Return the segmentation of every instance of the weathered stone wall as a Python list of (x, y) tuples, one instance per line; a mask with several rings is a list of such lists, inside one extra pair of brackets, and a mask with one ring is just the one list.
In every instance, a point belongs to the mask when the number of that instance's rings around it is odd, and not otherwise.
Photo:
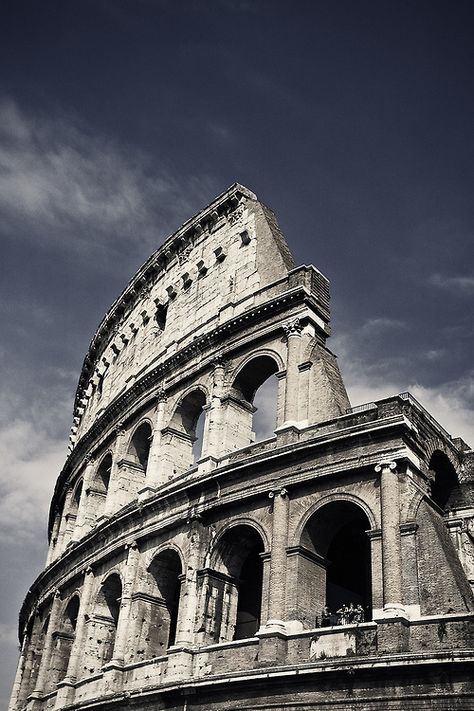
[[(352, 708), (354, 700), (365, 709), (469, 709), (474, 702), (469, 667), (474, 655), (469, 526), (474, 517), (465, 489), (471, 454), (466, 445), (453, 439), (407, 394), (351, 410), (335, 358), (325, 344), (330, 332), (328, 281), (313, 267), (296, 267), (273, 214), (246, 189), (235, 185), (180, 230), (144, 265), (104, 319), (91, 345), (79, 383), (71, 454), (58, 480), (51, 511), (49, 563), (30, 590), (21, 613), (22, 650), (9, 711), (73, 708), (129, 709), (318, 708)], [(253, 395), (269, 377), (277, 377), (274, 436), (255, 443)], [(363, 604), (364, 621), (345, 618), (335, 609), (350, 602)], [(445, 507), (435, 495), (444, 476), (456, 493)], [(202, 451), (195, 452), (199, 416), (203, 422)], [(330, 626), (323, 626), (322, 609), (332, 605)]]

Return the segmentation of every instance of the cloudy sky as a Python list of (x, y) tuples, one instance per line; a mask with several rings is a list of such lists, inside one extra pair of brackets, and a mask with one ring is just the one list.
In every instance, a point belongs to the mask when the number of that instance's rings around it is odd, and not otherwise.
[(409, 389), (450, 432), (474, 443), (474, 372), (471, 358), (473, 341), (474, 123), (474, 5), (471, 0), (291, 0), (2, 0), (0, 7), (0, 240), (1, 244), (0, 547), (2, 558), (0, 598), (0, 708), (6, 707), (17, 655), (16, 618), (24, 594), (45, 561), (47, 508), (56, 476), (64, 461), (74, 393), (82, 360), (98, 321), (138, 267), (168, 234), (236, 180), (246, 185), (275, 210), (298, 263), (313, 263), (332, 280), (333, 349), (337, 352), (353, 405)]

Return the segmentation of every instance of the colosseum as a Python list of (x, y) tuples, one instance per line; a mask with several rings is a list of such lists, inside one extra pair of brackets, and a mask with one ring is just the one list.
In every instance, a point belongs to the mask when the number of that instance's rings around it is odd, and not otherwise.
[[(9, 711), (63, 709), (149, 711), (227, 711), (231, 709), (357, 711), (473, 710), (474, 454), (462, 439), (452, 438), (408, 392), (351, 408), (334, 354), (327, 347), (330, 323), (328, 280), (314, 266), (296, 266), (273, 213), (246, 187), (235, 184), (166, 240), (137, 273), (100, 323), (85, 358), (75, 398), (70, 453), (56, 483), (49, 519), (50, 544), (46, 567), (30, 588), (20, 613), (21, 652)], [(264, 439), (255, 436), (259, 388), (274, 396), (273, 425)]]

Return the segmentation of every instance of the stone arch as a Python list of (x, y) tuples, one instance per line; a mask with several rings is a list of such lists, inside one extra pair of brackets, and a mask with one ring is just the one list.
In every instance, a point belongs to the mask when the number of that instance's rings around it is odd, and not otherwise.
[(97, 492), (106, 496), (110, 482), (110, 475), (113, 461), (112, 452), (109, 450), (104, 453), (99, 462), (92, 479), (92, 487), (97, 490)]
[(459, 491), (459, 478), (451, 459), (446, 452), (437, 448), (432, 451), (429, 461), (429, 474), (431, 482), (430, 499), (443, 511), (450, 508), (453, 504)]
[(425, 498), (425, 494), (420, 491), (415, 491), (411, 498), (407, 510), (406, 520), (401, 522), (415, 521), (419, 509), (422, 502)]
[(357, 496), (350, 493), (342, 493), (336, 492), (324, 496), (309, 507), (299, 522), (292, 537), (292, 545), (298, 545), (301, 539), (303, 530), (307, 523), (314, 513), (327, 504), (331, 502), (346, 501), (360, 507), (364, 512), (370, 525), (368, 530), (377, 528), (379, 524), (377, 519), (374, 513), (368, 504), (364, 500)]
[(269, 550), (270, 544), (268, 533), (260, 523), (249, 517), (239, 516), (238, 518), (227, 522), (222, 525), (216, 535), (213, 542), (209, 557), (210, 565), (212, 566), (216, 564), (218, 553), (219, 542), (229, 529), (239, 526), (247, 526), (255, 529), (263, 541), (264, 550)]
[(164, 445), (168, 447), (170, 459), (173, 463), (176, 473), (181, 473), (192, 467), (197, 459), (201, 456), (203, 447), (203, 438), (205, 414), (205, 409), (209, 400), (207, 389), (200, 384), (196, 384), (184, 391), (175, 404), (167, 427), (162, 432)]
[(80, 595), (76, 590), (64, 604), (58, 628), (53, 635), (54, 643), (50, 668), (49, 678), (52, 688), (66, 676), (70, 657), (75, 637), (80, 605)]
[(130, 437), (128, 445), (126, 458), (132, 462), (136, 466), (141, 468), (144, 473), (146, 473), (150, 451), (151, 443), (153, 432), (152, 425), (149, 419), (143, 419), (135, 427)]
[(214, 641), (226, 641), (242, 639), (254, 636), (260, 626), (262, 607), (263, 563), (261, 555), (265, 549), (265, 542), (257, 526), (248, 523), (234, 522), (234, 525), (228, 526), (222, 531), (214, 545), (211, 557), (211, 569), (206, 580), (207, 590), (205, 617), (213, 621), (213, 627), (209, 630)]
[(247, 446), (254, 441), (272, 436), (277, 425), (278, 417), (278, 380), (275, 374), (282, 370), (282, 360), (274, 351), (266, 350), (256, 352), (248, 356), (239, 366), (232, 377), (228, 400), (228, 411), (226, 419), (229, 423), (228, 430), (232, 437), (228, 437), (230, 449)]
[(106, 572), (99, 585), (95, 597), (93, 614), (94, 622), (94, 633), (91, 637), (90, 653), (94, 655), (94, 666), (96, 670), (112, 659), (117, 628), (119, 619), (123, 585), (122, 576), (115, 570)]
[[(367, 620), (372, 617), (372, 588), (371, 549), (367, 531), (373, 527), (374, 518), (366, 504), (355, 496), (342, 495), (326, 496), (306, 514), (298, 528), (300, 533), (298, 541), (292, 552), (294, 556), (293, 566), (298, 596), (294, 598), (292, 615), (307, 627), (321, 624), (325, 625)], [(351, 605), (355, 608), (360, 606), (357, 616), (351, 611), (349, 616), (342, 611)]]
[(112, 452), (109, 450), (102, 455), (90, 481), (87, 493), (87, 509), (85, 513), (85, 517), (89, 528), (95, 525), (98, 519), (104, 512), (111, 474), (113, 461)]
[(441, 438), (437, 437), (430, 437), (426, 442), (426, 458), (428, 462), (428, 469), (429, 467), (429, 462), (435, 452), (439, 451), (445, 454), (445, 455), (449, 460), (454, 469), (457, 471), (460, 466), (460, 462), (458, 457), (456, 457), (452, 450), (446, 446), (445, 442)]
[(162, 546), (153, 556), (147, 567), (152, 593), (152, 601), (148, 605), (148, 645), (147, 656), (159, 656), (165, 653), (167, 648), (175, 644), (180, 610), (181, 581), (184, 570), (182, 558), (176, 546)]

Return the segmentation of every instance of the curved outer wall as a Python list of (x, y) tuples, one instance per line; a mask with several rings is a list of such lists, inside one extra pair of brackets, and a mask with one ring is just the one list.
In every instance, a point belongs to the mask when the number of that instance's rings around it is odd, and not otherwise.
[[(351, 410), (336, 360), (325, 342), (330, 334), (328, 280), (313, 266), (296, 267), (272, 212), (247, 189), (235, 184), (164, 243), (132, 280), (100, 324), (85, 359), (76, 396), (70, 453), (55, 489), (50, 516), (50, 545), (46, 568), (31, 587), (20, 614), (21, 654), (9, 709), (173, 709), (284, 708), (447, 709), (472, 709), (473, 610), (472, 577), (474, 514), (472, 452), (464, 442), (452, 439), (408, 393)], [(275, 384), (273, 436), (255, 442), (255, 393), (267, 380)], [(345, 602), (361, 605), (359, 617), (336, 614)]]

